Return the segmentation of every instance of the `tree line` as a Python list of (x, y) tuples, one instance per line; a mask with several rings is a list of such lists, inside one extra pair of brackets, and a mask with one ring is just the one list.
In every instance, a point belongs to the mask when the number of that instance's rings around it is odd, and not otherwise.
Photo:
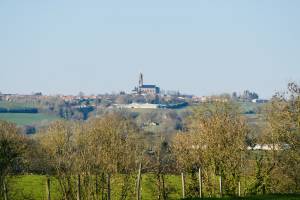
[(249, 124), (245, 116), (241, 114), (240, 109), (234, 102), (212, 102), (195, 109), (185, 121), (185, 127), (174, 135), (170, 140), (165, 139), (164, 135), (154, 144), (144, 139), (142, 131), (130, 117), (115, 113), (110, 113), (98, 118), (93, 118), (86, 121), (57, 121), (30, 137), (20, 134), (18, 128), (14, 125), (5, 121), (0, 121), (0, 164), (1, 198), (7, 199), (7, 177), (10, 175), (26, 173), (44, 174), (57, 179), (62, 199), (68, 200), (75, 199), (112, 199), (111, 192), (114, 188), (111, 183), (112, 177), (119, 177), (118, 199), (141, 199), (141, 183), (144, 174), (153, 174), (155, 178), (154, 183), (157, 199), (168, 199), (171, 186), (167, 184), (166, 177), (171, 174), (181, 176), (181, 197), (200, 197), (241, 196), (253, 194), (280, 193), (295, 193), (300, 192), (300, 102), (299, 91), (289, 86), (289, 95), (276, 94), (264, 109), (264, 120), (259, 129), (253, 129)]

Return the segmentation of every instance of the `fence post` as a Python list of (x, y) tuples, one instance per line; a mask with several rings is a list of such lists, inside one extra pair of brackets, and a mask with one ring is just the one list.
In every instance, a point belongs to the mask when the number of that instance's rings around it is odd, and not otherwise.
[(138, 171), (137, 184), (137, 200), (141, 200), (141, 169), (142, 167), (140, 162)]
[(50, 179), (47, 175), (46, 180), (46, 198), (47, 200), (51, 200), (50, 184)]
[(185, 198), (185, 186), (184, 173), (181, 173), (182, 185), (182, 197)]
[(96, 200), (99, 200), (99, 187), (98, 176), (96, 173), (95, 178), (95, 186)]
[(241, 194), (241, 181), (239, 179), (238, 186), (238, 195), (240, 198)]
[(7, 192), (8, 194), (6, 185), (5, 176), (3, 179), (3, 190), (4, 200), (5, 200), (9, 199), (7, 197)]
[(201, 167), (199, 167), (199, 173), (198, 171), (199, 175), (198, 173), (199, 177), (199, 197), (202, 198), (202, 178)]
[(77, 200), (81, 200), (81, 185), (80, 174), (78, 174), (77, 190)]
[(105, 180), (105, 174), (106, 173), (102, 172), (101, 177), (101, 198), (102, 196), (101, 200), (105, 200), (105, 183), (106, 185)]
[(111, 191), (110, 178), (111, 178), (110, 175), (111, 177), (110, 173), (108, 173), (107, 178), (107, 200), (111, 200)]
[(220, 175), (219, 178), (219, 183), (220, 197), (224, 196), (223, 195), (222, 190), (222, 175)]

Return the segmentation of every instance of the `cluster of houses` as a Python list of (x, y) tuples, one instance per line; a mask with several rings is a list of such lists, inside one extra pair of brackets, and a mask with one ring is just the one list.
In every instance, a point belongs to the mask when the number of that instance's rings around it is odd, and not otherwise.
[(45, 95), (44, 97), (41, 93), (37, 93), (29, 95), (11, 94), (2, 94), (1, 92), (0, 96), (0, 100), (5, 101), (14, 101), (18, 99), (24, 99), (28, 98), (33, 99), (43, 99), (47, 97)]
[[(164, 101), (162, 102), (168, 102), (168, 104), (172, 104), (171, 108), (179, 106), (184, 106), (188, 104), (197, 104), (207, 102), (225, 102), (229, 101), (230, 97), (222, 95), (205, 96), (183, 95), (178, 92), (166, 93), (160, 90), (160, 87), (154, 84), (144, 84), (144, 76), (141, 72), (139, 75), (138, 85), (132, 90), (131, 94), (126, 94), (124, 91), (119, 94), (93, 95), (85, 95), (81, 93), (77, 95), (59, 95), (51, 96), (43, 95), (40, 92), (29, 95), (9, 94), (0, 94), (0, 100), (7, 101), (21, 101), (25, 99), (29, 101), (40, 100), (46, 100), (54, 97), (60, 99), (69, 104), (74, 105), (80, 105), (97, 106), (97, 102), (101, 102), (102, 101), (107, 102), (114, 107), (123, 108), (148, 108), (152, 109), (163, 108), (168, 108), (168, 106), (164, 104), (156, 103), (136, 103), (134, 100), (136, 97), (143, 96), (151, 96)], [(133, 99), (130, 103), (120, 104), (119, 105), (115, 103), (115, 99), (119, 96), (117, 95), (129, 95), (131, 99)], [(265, 103), (269, 100), (260, 99), (253, 99), (252, 102), (255, 103)]]

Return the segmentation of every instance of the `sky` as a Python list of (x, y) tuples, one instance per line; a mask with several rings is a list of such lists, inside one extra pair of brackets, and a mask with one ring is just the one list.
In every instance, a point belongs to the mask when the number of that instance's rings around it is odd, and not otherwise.
[(21, 93), (42, 92), (46, 94), (78, 94), (80, 90), (86, 94), (97, 94), (124, 91), (130, 92), (138, 83), (138, 75), (142, 71), (146, 83), (156, 84), (165, 90), (177, 90), (187, 94), (208, 95), (224, 93), (241, 92), (246, 89), (257, 92), (262, 97), (269, 98), (277, 91), (284, 91), (289, 81), (300, 82), (300, 1), (296, 0), (196, 0), (119, 0), (83, 0), (47, 0), (43, 1), (33, 0), (0, 0), (0, 92), (5, 93)]

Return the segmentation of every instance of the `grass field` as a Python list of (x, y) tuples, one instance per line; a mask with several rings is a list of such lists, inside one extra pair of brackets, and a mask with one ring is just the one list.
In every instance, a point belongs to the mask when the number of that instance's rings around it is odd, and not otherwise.
[[(46, 183), (46, 177), (39, 175), (24, 175), (20, 176), (13, 176), (8, 179), (8, 193), (9, 199), (14, 200), (41, 200), (45, 199), (46, 193)], [(155, 175), (152, 174), (142, 175), (142, 200), (153, 200), (157, 199), (157, 195), (155, 192), (156, 188)], [(215, 198), (201, 198), (203, 199), (218, 200), (222, 199), (227, 200), (287, 200), (300, 200), (300, 195), (264, 195), (266, 196), (261, 196), (243, 197), (239, 198), (235, 197)], [(170, 200), (177, 200), (181, 199), (181, 181), (180, 176), (170, 175), (166, 177), (166, 183), (168, 186), (168, 195)], [(123, 181), (121, 177), (112, 176), (112, 199), (118, 199), (121, 189), (120, 185)], [(51, 199), (56, 200), (62, 199), (59, 191), (58, 182), (53, 178), (51, 178)], [(128, 180), (134, 185), (135, 183), (135, 175)], [(186, 198), (186, 200), (197, 200), (197, 198)], [(132, 194), (130, 199), (135, 199), (135, 195)]]
[(287, 194), (283, 195), (277, 194), (273, 194), (275, 195), (271, 195), (255, 196), (243, 197), (237, 198), (239, 197), (234, 197), (216, 198), (187, 198), (184, 200), (298, 200), (300, 199), (300, 195), (294, 194)]
[[(60, 119), (57, 116), (43, 113), (0, 113), (0, 120), (5, 120), (16, 124), (20, 126), (29, 125), (33, 125), (39, 123), (48, 123), (54, 120)], [(16, 109), (20, 109), (36, 107), (39, 106), (32, 103), (21, 103), (5, 101), (0, 101), (0, 108)]]
[(37, 107), (37, 105), (33, 103), (21, 103), (6, 101), (0, 101), (0, 107), (3, 108), (15, 108), (13, 109), (22, 108), (28, 108)]
[[(21, 176), (13, 176), (8, 179), (8, 184), (9, 196), (11, 200), (38, 200), (45, 199), (46, 193), (46, 177), (41, 175), (23, 175)], [(143, 200), (152, 200), (157, 198), (155, 191), (156, 186), (155, 183), (155, 175), (146, 175), (142, 177), (142, 183), (141, 187)], [(180, 182), (180, 176), (168, 176), (166, 181), (173, 189), (169, 190), (170, 196), (169, 194), (170, 200), (175, 200), (180, 199)], [(123, 180), (120, 176), (112, 176), (111, 182), (112, 194), (112, 199), (118, 199), (121, 190), (120, 186)], [(51, 177), (51, 195), (53, 200), (57, 200), (61, 199), (57, 180)], [(133, 186), (135, 183), (135, 175), (128, 180)], [(133, 199), (135, 195), (131, 193)]]
[(41, 113), (0, 113), (0, 120), (5, 120), (14, 123), (21, 126), (26, 125), (32, 125), (38, 123), (48, 123), (52, 121), (60, 119), (59, 118), (58, 116)]
[[(45, 199), (46, 194), (45, 191), (46, 186), (45, 182), (46, 178), (45, 176), (35, 175), (29, 175), (25, 176), (18, 176), (10, 177), (8, 181), (8, 193), (9, 199), (14, 200), (41, 200)], [(51, 182), (51, 189), (50, 189), (53, 199), (59, 199), (60, 195), (59, 195), (57, 182), (52, 179)]]

